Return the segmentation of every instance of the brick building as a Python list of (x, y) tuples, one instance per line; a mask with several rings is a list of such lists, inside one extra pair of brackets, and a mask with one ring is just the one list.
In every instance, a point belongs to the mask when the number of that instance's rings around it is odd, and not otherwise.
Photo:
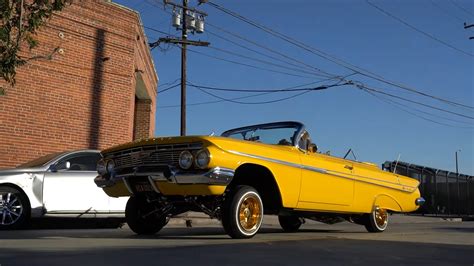
[[(24, 162), (52, 152), (87, 148), (99, 149), (153, 135), (155, 124), (156, 90), (158, 79), (138, 13), (109, 1), (74, 1), (74, 3), (55, 15), (38, 33), (39, 46), (31, 51), (23, 49), (23, 55), (30, 57), (41, 57), (19, 68), (17, 72), (17, 84), (11, 88), (2, 80), (0, 86), (6, 89), (4, 95), (0, 94), (0, 168), (12, 167)], [(46, 58), (49, 53), (53, 55), (51, 60)]]

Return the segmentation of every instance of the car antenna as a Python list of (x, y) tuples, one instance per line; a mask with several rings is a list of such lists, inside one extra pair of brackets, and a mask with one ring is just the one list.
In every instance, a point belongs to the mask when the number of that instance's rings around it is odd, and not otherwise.
[(401, 156), (401, 154), (399, 154), (394, 167), (393, 172), (394, 173), (395, 173), (397, 166)]

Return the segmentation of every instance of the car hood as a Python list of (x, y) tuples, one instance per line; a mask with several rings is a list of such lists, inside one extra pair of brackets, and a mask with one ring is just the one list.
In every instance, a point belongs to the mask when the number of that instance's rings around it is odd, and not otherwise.
[(0, 176), (15, 175), (23, 173), (34, 173), (47, 171), (45, 167), (38, 167), (36, 168), (18, 168), (4, 169), (0, 169)]

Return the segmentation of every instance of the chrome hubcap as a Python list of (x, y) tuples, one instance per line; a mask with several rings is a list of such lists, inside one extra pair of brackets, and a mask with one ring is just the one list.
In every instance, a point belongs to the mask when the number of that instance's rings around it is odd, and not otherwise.
[(11, 225), (17, 222), (20, 218), (23, 212), (23, 207), (17, 195), (10, 192), (0, 192), (0, 225)]

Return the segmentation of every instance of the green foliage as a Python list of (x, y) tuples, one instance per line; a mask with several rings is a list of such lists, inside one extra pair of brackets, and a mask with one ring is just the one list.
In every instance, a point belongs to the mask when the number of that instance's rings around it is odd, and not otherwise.
[(22, 44), (26, 44), (31, 49), (35, 48), (39, 43), (34, 37), (37, 30), (52, 16), (53, 12), (60, 11), (73, 0), (0, 0), (0, 60), (1, 65), (0, 72), (3, 79), (13, 86), (15, 83), (16, 68), (27, 63), (28, 58), (23, 58), (18, 55)]

